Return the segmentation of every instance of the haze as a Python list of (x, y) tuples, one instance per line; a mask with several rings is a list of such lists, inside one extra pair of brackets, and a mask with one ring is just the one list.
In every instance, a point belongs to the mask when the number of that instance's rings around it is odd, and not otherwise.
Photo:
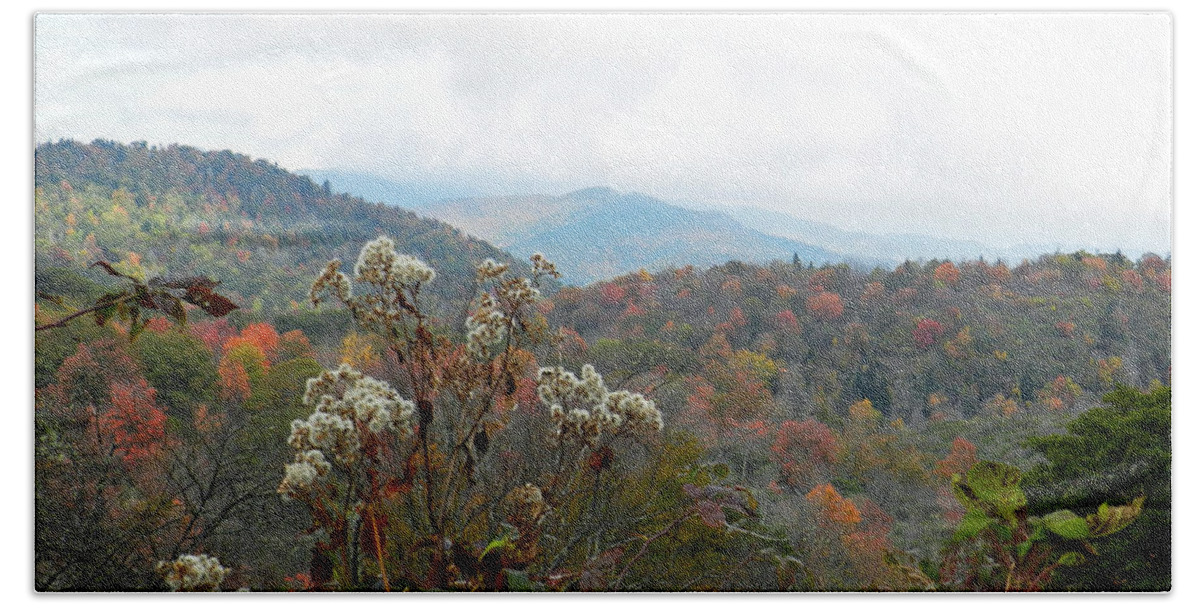
[(1165, 13), (1076, 14), (468, 15), (38, 15), (36, 22), (35, 136), (37, 141), (100, 138), (231, 150), (274, 161), (286, 168), (345, 168), (410, 183), (452, 183), (472, 194), (559, 193), (599, 185), (692, 204), (754, 205), (856, 230), (934, 234), (992, 244), (1047, 243), (1064, 249), (1168, 253), (1171, 246), (1171, 20)]

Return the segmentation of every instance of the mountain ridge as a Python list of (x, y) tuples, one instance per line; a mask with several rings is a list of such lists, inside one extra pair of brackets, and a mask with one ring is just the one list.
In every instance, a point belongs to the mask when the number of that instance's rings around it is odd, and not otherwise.
[(660, 270), (669, 267), (718, 265), (733, 260), (762, 263), (775, 259), (791, 259), (795, 254), (805, 261), (820, 264), (841, 262), (846, 258), (810, 244), (765, 234), (745, 227), (721, 212), (691, 210), (639, 193), (623, 193), (604, 185), (573, 191), (557, 197), (540, 195), (456, 199), (428, 206), (421, 211), (456, 226), (467, 233), (497, 244), (520, 256), (540, 252), (555, 260), (568, 283), (584, 284), (643, 269)]

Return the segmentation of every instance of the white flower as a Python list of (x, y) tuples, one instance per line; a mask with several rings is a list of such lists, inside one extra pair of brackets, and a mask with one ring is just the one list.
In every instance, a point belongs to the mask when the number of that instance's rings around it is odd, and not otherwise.
[(618, 433), (624, 430), (636, 435), (647, 435), (659, 432), (663, 429), (662, 417), (654, 402), (643, 395), (626, 391), (608, 392), (602, 377), (591, 365), (583, 365), (580, 378), (560, 367), (552, 368), (543, 368), (539, 371), (537, 391), (541, 401), (550, 408), (551, 418), (558, 426), (559, 433), (574, 436), (593, 444), (603, 432)]
[(476, 265), (477, 281), (481, 282), (499, 277), (505, 273), (510, 268), (508, 264), (501, 263), (491, 258), (488, 258)]
[(310, 290), (310, 300), (315, 307), (323, 298), (326, 292), (331, 292), (336, 298), (344, 303), (350, 301), (352, 297), (352, 291), (350, 282), (347, 276), (339, 271), (340, 261), (335, 259), (329, 263), (324, 271), (313, 284)]
[(551, 262), (540, 252), (535, 252), (530, 258), (533, 268), (535, 276), (542, 275), (546, 275), (558, 278), (562, 276), (557, 270), (555, 265)]
[(160, 561), (157, 565), (157, 570), (172, 591), (217, 591), (228, 570), (221, 566), (217, 558), (202, 554), (198, 555), (185, 554), (180, 556), (173, 562)]
[(394, 243), (390, 238), (381, 236), (365, 245), (362, 249), (355, 267), (355, 281), (396, 289), (406, 286), (414, 286), (432, 281), (436, 276), (435, 271), (424, 262), (413, 256), (396, 254)]
[(401, 396), (385, 382), (365, 375), (344, 364), (336, 370), (322, 372), (318, 377), (309, 379), (303, 399), (304, 404), (314, 410), (307, 420), (293, 420), (288, 443), (296, 452), (295, 462), (285, 466), (285, 475), (278, 492), (286, 498), (295, 497), (308, 490), (312, 484), (329, 473), (332, 465), (326, 459), (327, 453), (337, 464), (350, 465), (359, 460), (364, 434), (390, 432), (402, 437), (411, 434), (414, 426), (415, 404)]
[(467, 336), (467, 349), (474, 355), (481, 358), (486, 357), (489, 348), (503, 341), (507, 336), (509, 320), (498, 308), (497, 302), (488, 294), (484, 293), (479, 298), (479, 304), (477, 308), (466, 320)]
[(532, 285), (528, 279), (521, 277), (504, 281), (500, 286), (498, 290), (498, 295), (504, 300), (519, 305), (535, 303), (541, 296), (540, 291)]

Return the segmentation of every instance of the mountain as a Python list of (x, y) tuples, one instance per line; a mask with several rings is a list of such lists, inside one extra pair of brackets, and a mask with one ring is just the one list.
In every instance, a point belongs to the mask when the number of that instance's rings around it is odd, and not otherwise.
[(990, 259), (1002, 258), (1011, 261), (1019, 261), (1024, 258), (1033, 259), (1046, 251), (1053, 251), (1054, 247), (1038, 247), (1030, 245), (1017, 245), (1001, 248), (991, 247), (975, 241), (946, 238), (922, 234), (878, 234), (846, 230), (827, 224), (802, 219), (786, 213), (754, 207), (740, 206), (707, 207), (705, 208), (725, 213), (746, 227), (779, 237), (803, 241), (846, 256), (870, 259), (885, 260), (894, 264), (909, 260), (951, 259), (958, 260), (976, 259), (981, 256)]
[(85, 270), (92, 262), (103, 259), (133, 273), (154, 276), (207, 275), (222, 282), (222, 290), (246, 311), (266, 313), (300, 310), (312, 282), (330, 259), (341, 258), (344, 268), (351, 269), (363, 244), (383, 234), (395, 240), (399, 251), (422, 258), (437, 270), (438, 276), (426, 290), (441, 314), (460, 314), (462, 303), (473, 294), (474, 263), (488, 257), (511, 262), (508, 254), (479, 239), (468, 237), (446, 223), (418, 216), (407, 210), (333, 192), (271, 163), (228, 151), (204, 151), (186, 146), (151, 147), (141, 142), (127, 145), (101, 140), (86, 144), (65, 140), (39, 145), (35, 151), (35, 258), (39, 280), (52, 268), (64, 268), (92, 276), (99, 272)]
[(392, 180), (371, 174), (347, 170), (328, 170), (306, 169), (297, 171), (301, 175), (311, 178), (313, 182), (320, 184), (328, 181), (333, 192), (347, 192), (367, 200), (383, 202), (411, 209), (417, 209), (439, 201), (476, 196), (481, 194), (480, 190), (471, 184), (446, 182), (403, 182)]
[(721, 212), (691, 210), (636, 193), (621, 193), (602, 187), (575, 191), (562, 196), (519, 196), (461, 199), (428, 205), (422, 212), (503, 247), (521, 257), (540, 251), (556, 262), (567, 283), (583, 284), (643, 269), (653, 270), (690, 265), (705, 267), (736, 260), (748, 262), (763, 262), (775, 259), (792, 259), (793, 254), (817, 264), (842, 261), (844, 256), (796, 240), (774, 236), (747, 228)]

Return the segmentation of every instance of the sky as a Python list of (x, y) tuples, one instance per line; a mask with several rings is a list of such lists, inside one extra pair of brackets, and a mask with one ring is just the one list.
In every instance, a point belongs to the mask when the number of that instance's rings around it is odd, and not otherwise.
[(1001, 247), (1019, 242), (1132, 253), (1171, 250), (1172, 22), (1166, 13), (621, 15), (38, 15), (35, 27), (35, 140), (99, 138), (233, 150), (292, 169), (344, 169), (406, 182), (456, 183), (480, 194), (560, 193), (599, 185), (697, 204), (754, 205), (853, 230), (937, 234)]

